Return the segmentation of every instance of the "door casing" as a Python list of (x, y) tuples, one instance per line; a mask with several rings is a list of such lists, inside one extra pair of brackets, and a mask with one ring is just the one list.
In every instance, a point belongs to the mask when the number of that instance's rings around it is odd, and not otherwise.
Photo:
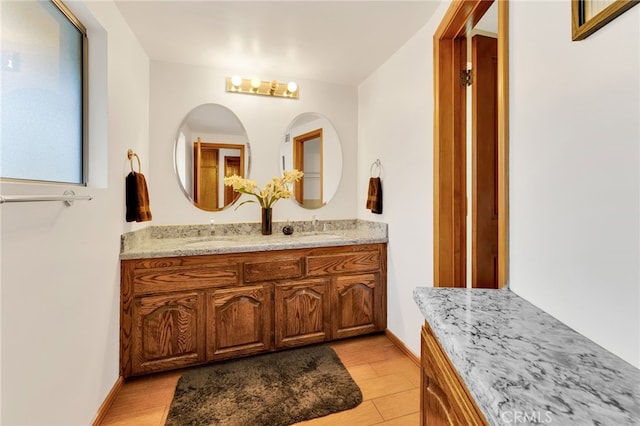
[[(305, 164), (304, 144), (309, 141), (319, 139), (321, 153), (323, 152), (323, 128), (319, 128), (294, 137), (293, 152), (294, 164), (294, 168), (305, 173), (304, 163)], [(294, 195), (297, 202), (303, 206), (305, 198), (304, 191), (304, 187), (305, 177), (294, 183)], [(321, 203), (324, 198), (323, 193), (323, 167), (323, 155), (321, 154), (319, 168), (320, 173), (319, 180), (320, 185), (319, 190), (319, 198)]]

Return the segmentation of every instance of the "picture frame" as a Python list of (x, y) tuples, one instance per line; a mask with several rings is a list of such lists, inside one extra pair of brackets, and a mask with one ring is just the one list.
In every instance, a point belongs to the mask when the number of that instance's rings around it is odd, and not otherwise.
[(640, 0), (571, 0), (572, 10), (572, 41), (583, 40), (613, 20), (632, 7), (640, 3)]

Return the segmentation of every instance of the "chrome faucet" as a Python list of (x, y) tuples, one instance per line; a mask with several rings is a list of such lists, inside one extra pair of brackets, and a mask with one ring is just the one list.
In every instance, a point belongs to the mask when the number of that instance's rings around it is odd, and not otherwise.
[(312, 231), (317, 231), (318, 224), (318, 220), (316, 216), (314, 215), (313, 214), (312, 221)]

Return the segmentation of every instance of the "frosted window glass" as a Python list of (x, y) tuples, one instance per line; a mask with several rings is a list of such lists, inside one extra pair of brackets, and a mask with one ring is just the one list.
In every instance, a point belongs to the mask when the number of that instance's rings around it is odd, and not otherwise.
[(2, 1), (1, 3), (1, 31), (2, 63), (0, 87), (1, 120), (0, 133), (1, 154), (0, 173), (3, 178), (22, 179), (74, 183), (84, 183), (83, 174), (83, 33), (50, 1)]

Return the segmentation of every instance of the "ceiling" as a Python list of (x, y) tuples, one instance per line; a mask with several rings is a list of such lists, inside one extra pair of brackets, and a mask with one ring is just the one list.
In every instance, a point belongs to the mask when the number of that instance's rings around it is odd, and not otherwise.
[(241, 1), (175, 1), (157, 0), (153, 1), (115, 0), (117, 7), (151, 59), (220, 68), (247, 78), (256, 77), (263, 79), (307, 79), (356, 86), (363, 81), (418, 31), (430, 18), (441, 2), (432, 0), (394, 1)]

